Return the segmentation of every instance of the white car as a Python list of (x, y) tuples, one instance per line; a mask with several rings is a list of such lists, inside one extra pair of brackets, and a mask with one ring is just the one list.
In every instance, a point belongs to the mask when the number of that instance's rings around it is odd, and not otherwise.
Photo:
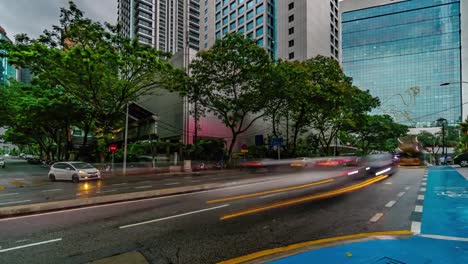
[(1, 168), (5, 168), (5, 162), (4, 158), (1, 158), (0, 156), (0, 166)]
[(101, 174), (99, 170), (90, 164), (83, 162), (58, 162), (53, 164), (50, 168), (48, 175), (50, 181), (61, 180), (71, 180), (76, 183), (80, 181), (97, 180), (101, 179)]

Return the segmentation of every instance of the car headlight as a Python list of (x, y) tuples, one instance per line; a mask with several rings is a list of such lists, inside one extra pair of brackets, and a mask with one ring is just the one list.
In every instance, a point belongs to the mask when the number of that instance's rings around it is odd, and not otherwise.
[(79, 173), (82, 174), (88, 174), (84, 171), (80, 170)]

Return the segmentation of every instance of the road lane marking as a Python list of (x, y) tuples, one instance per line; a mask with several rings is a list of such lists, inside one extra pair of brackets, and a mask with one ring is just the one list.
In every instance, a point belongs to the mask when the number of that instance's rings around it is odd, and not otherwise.
[(420, 205), (416, 205), (414, 211), (417, 212), (422, 213), (423, 211), (423, 206)]
[(4, 249), (0, 249), (0, 253), (1, 253), (14, 250), (25, 248), (29, 247), (36, 246), (49, 243), (57, 242), (62, 240), (62, 238), (57, 238), (59, 239), (54, 239), (46, 241), (39, 242), (25, 245), (9, 248)]
[(154, 187), (149, 185), (147, 186), (143, 186), (133, 187), (136, 189), (142, 189)]
[(106, 190), (98, 192), (95, 193), (105, 193), (118, 191), (115, 189), (111, 189), (113, 190)]
[(42, 190), (42, 192), (49, 192), (60, 191), (63, 189), (51, 189), (47, 190)]
[(0, 222), (8, 221), (26, 218), (31, 218), (43, 216), (47, 215), (60, 214), (67, 213), (75, 211), (90, 210), (98, 208), (105, 207), (120, 206), (126, 204), (138, 203), (148, 201), (160, 200), (167, 199), (171, 199), (177, 197), (189, 196), (196, 195), (204, 193), (217, 192), (225, 190), (237, 189), (241, 188), (245, 188), (245, 186), (250, 186), (264, 184), (267, 182), (271, 182), (283, 180), (284, 179), (274, 179), (270, 180), (252, 183), (244, 184), (236, 186), (232, 186), (218, 189), (207, 190), (198, 192), (186, 193), (174, 195), (158, 197), (148, 198), (144, 198), (139, 200), (118, 202), (109, 204), (97, 205), (92, 205), (87, 207), (71, 209), (64, 210), (52, 212), (40, 213), (32, 215), (27, 215), (14, 217), (4, 218), (0, 218)]
[(118, 183), (116, 184), (110, 184), (116, 186), (122, 185), (126, 185), (128, 183)]
[(166, 220), (184, 216), (190, 215), (207, 211), (214, 210), (221, 208), (223, 208), (229, 206), (229, 204), (224, 204), (224, 205), (208, 208), (190, 212), (180, 214), (166, 217), (161, 218), (147, 221), (142, 222), (128, 225), (120, 226), (119, 229), (123, 229), (136, 226), (152, 223)]
[(181, 183), (177, 182), (174, 182), (176, 183), (169, 183), (163, 184), (167, 186), (173, 185), (177, 185)]
[(19, 243), (29, 241), (29, 239), (21, 239), (23, 240), (19, 240), (15, 241), (15, 243)]
[(417, 200), (424, 200), (424, 195), (418, 195), (417, 198)]
[(422, 188), (424, 187), (420, 188), (421, 193), (422, 192), (425, 192), (426, 190), (426, 188)]
[(235, 200), (244, 199), (259, 196), (263, 196), (269, 194), (282, 192), (300, 189), (332, 182), (335, 180), (331, 179), (327, 179), (329, 180), (318, 181), (320, 182), (315, 182), (298, 186), (295, 186), (286, 188), (276, 189), (272, 190), (249, 194), (223, 198), (207, 201), (208, 204), (215, 203), (230, 201)]
[(268, 210), (296, 204), (335, 196), (345, 193), (360, 189), (382, 180), (388, 178), (388, 175), (382, 175), (374, 178), (369, 179), (363, 182), (347, 187), (331, 191), (321, 193), (313, 195), (300, 198), (292, 199), (280, 202), (275, 203), (268, 205), (250, 209), (222, 216), (220, 219), (221, 221), (251, 214)]
[(415, 233), (416, 234), (420, 234), (421, 230), (421, 222), (413, 221), (411, 223), (411, 231)]
[(142, 182), (137, 182), (140, 183), (151, 183), (153, 181), (140, 181)]
[(400, 192), (400, 194), (399, 192), (397, 196), (399, 197), (402, 197), (405, 193), (406, 192)]
[(19, 201), (15, 201), (11, 202), (0, 203), (0, 205), (4, 205), (11, 204), (20, 203), (29, 202), (32, 200), (23, 200)]
[(8, 196), (17, 195), (20, 193), (9, 193), (5, 194), (0, 194), (0, 196)]
[(387, 182), (383, 184), (389, 185), (393, 184), (391, 183), (393, 182)]
[(385, 214), (381, 213), (377, 213), (368, 221), (372, 222), (376, 222)]
[(385, 207), (390, 208), (397, 202), (395, 201), (389, 201), (385, 206)]
[(445, 240), (458, 241), (468, 242), (468, 238), (458, 237), (447, 236), (439, 235), (422, 234), (419, 236), (429, 238)]
[(196, 182), (201, 182), (201, 180), (192, 180), (191, 182), (195, 183)]
[(412, 187), (409, 186), (405, 187), (405, 190), (410, 190), (410, 188)]
[(19, 179), (15, 179), (13, 180), (20, 181), (24, 180), (24, 178), (17, 178)]
[(259, 199), (263, 199), (274, 196), (280, 195), (282, 193), (275, 193), (271, 194), (259, 197)]
[(420, 184), (422, 185), (420, 186), (426, 186), (426, 183), (424, 182)]
[(250, 262), (250, 261), (275, 254), (286, 253), (303, 248), (315, 245), (321, 245), (334, 242), (341, 241), (353, 240), (363, 238), (371, 237), (392, 236), (408, 236), (413, 235), (413, 232), (406, 230), (401, 230), (399, 231), (376, 232), (372, 233), (364, 233), (335, 237), (316, 240), (303, 242), (286, 246), (270, 249), (268, 249), (246, 255), (232, 259), (224, 261), (218, 262), (218, 264), (236, 264)]

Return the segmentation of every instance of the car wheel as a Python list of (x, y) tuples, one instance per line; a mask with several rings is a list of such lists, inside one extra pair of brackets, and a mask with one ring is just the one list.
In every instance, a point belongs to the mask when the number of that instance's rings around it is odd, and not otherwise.
[(55, 182), (56, 180), (55, 175), (51, 174), (50, 176), (49, 174), (49, 179), (51, 182)]
[(468, 161), (467, 160), (463, 160), (461, 161), (460, 162), (460, 166), (463, 167), (468, 167)]
[(73, 175), (72, 177), (72, 181), (75, 183), (78, 183), (79, 181), (79, 179), (77, 175)]

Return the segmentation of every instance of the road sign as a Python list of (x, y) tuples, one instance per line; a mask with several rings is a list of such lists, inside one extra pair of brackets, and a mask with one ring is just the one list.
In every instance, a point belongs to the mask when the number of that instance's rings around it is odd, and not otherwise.
[(241, 147), (241, 153), (248, 153), (248, 146), (246, 144), (242, 144)]
[(109, 147), (109, 151), (112, 153), (113, 153), (117, 152), (118, 148), (119, 147), (115, 144), (111, 144)]
[(283, 138), (272, 138), (271, 141), (271, 146), (282, 146), (283, 144)]

